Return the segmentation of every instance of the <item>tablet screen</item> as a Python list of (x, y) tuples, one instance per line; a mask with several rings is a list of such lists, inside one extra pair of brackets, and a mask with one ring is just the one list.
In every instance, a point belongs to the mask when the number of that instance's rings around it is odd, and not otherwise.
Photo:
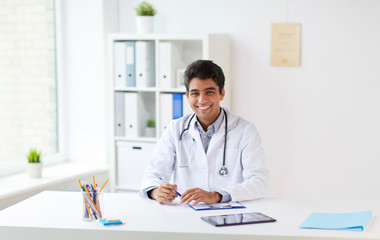
[(201, 217), (201, 219), (217, 227), (222, 226), (238, 225), (259, 223), (272, 222), (276, 221), (276, 219), (270, 217), (258, 212), (253, 212), (253, 213), (231, 214), (223, 215), (209, 216)]

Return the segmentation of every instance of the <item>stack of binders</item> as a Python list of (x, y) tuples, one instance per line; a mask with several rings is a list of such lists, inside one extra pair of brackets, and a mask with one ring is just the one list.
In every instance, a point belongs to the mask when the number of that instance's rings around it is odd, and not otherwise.
[(114, 85), (116, 88), (131, 87), (140, 87), (138, 88), (152, 87), (154, 86), (155, 64), (155, 56), (154, 41), (125, 41), (121, 42), (114, 42)]
[(144, 131), (146, 120), (151, 116), (149, 111), (144, 103), (143, 96), (137, 92), (115, 92), (115, 136), (126, 137), (140, 137), (144, 135)]
[(175, 43), (169, 42), (160, 42), (159, 45), (159, 87), (162, 89), (167, 89), (180, 87), (177, 81), (183, 82), (183, 79), (177, 79), (177, 71), (184, 68), (185, 64), (183, 62), (180, 54), (179, 47)]
[(166, 93), (162, 93), (164, 94), (160, 94), (160, 102), (161, 106), (173, 106), (171, 107), (162, 107), (160, 110), (160, 131), (161, 133), (165, 130), (167, 126), (172, 120), (177, 119), (192, 112), (192, 111), (188, 102), (187, 99), (186, 95), (181, 93), (172, 93), (174, 94)]

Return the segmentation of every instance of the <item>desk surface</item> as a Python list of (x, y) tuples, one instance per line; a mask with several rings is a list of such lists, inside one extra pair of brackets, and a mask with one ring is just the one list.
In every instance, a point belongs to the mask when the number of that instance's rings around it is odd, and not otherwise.
[[(161, 205), (154, 201), (140, 199), (137, 194), (125, 193), (104, 193), (104, 216), (109, 217), (119, 217), (126, 223), (124, 225), (104, 227), (97, 222), (82, 222), (82, 200), (80, 192), (57, 192), (45, 191), (0, 212), (0, 239), (42, 239), (52, 239), (56, 240), (63, 239), (156, 239), (193, 239), (197, 240), (204, 239), (212, 240), (235, 239), (380, 239), (380, 201), (332, 201), (279, 199), (271, 198), (242, 202), (247, 208), (243, 209), (203, 211), (197, 212), (188, 207), (180, 207)], [(373, 217), (364, 232), (324, 230), (299, 229), (300, 224), (308, 217), (311, 212), (344, 212), (363, 211), (366, 210), (373, 210)], [(271, 223), (222, 227), (215, 227), (201, 220), (201, 216), (215, 215), (233, 213), (243, 213), (245, 212), (261, 212), (278, 220), (277, 222)]]

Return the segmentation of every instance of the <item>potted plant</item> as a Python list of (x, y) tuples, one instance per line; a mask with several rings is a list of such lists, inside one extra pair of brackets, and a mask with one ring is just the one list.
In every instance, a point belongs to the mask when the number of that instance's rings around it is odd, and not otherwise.
[(153, 17), (155, 16), (156, 12), (152, 5), (145, 1), (143, 1), (135, 8), (137, 17), (136, 20), (137, 28), (137, 32), (140, 33), (149, 33), (153, 32)]
[(147, 124), (145, 128), (145, 136), (148, 137), (155, 137), (156, 128), (155, 127), (155, 121), (152, 119), (147, 119)]
[(28, 160), (27, 169), (28, 176), (32, 178), (41, 178), (42, 172), (42, 171), (41, 152), (34, 148), (30, 150), (28, 155), (26, 156)]

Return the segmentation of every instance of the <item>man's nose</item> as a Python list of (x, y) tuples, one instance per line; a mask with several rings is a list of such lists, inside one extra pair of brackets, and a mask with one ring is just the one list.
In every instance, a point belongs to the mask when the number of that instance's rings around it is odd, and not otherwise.
[(207, 102), (208, 98), (207, 94), (202, 93), (199, 95), (198, 102), (203, 103), (203, 102)]

